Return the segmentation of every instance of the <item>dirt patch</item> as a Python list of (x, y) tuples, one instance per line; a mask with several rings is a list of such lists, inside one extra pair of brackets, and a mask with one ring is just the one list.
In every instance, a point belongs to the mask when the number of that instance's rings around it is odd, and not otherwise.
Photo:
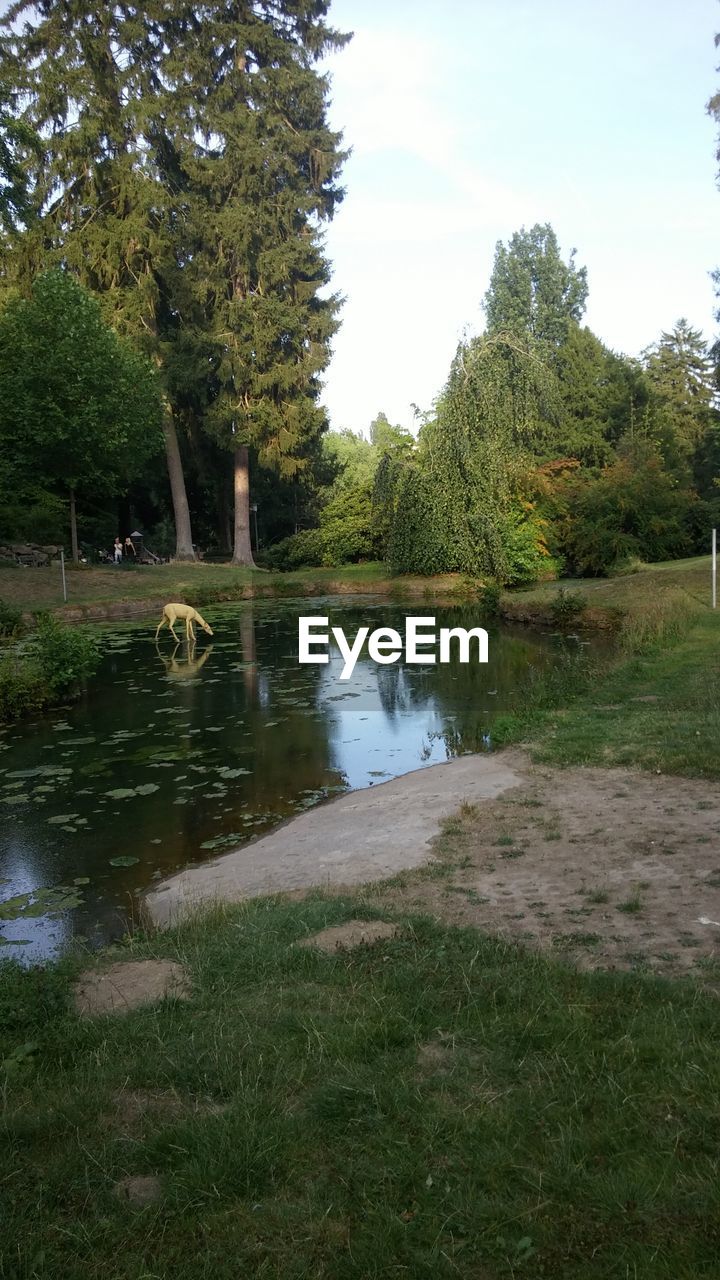
[(199, 1116), (217, 1116), (227, 1111), (229, 1104), (216, 1102), (206, 1098), (179, 1095), (171, 1092), (123, 1089), (117, 1092), (113, 1098), (114, 1114), (107, 1118), (108, 1127), (117, 1127), (127, 1134), (136, 1134), (143, 1129), (146, 1123), (170, 1125), (188, 1118)]
[(526, 781), (493, 801), (466, 807), (447, 824), (434, 849), (446, 866), (408, 875), (401, 886), (375, 886), (372, 900), (393, 909), (426, 911), (448, 923), (467, 924), (554, 952), (586, 968), (646, 968), (668, 974), (699, 968), (710, 988), (720, 990), (720, 793), (716, 785), (698, 780), (622, 770), (541, 768), (525, 763)]
[(352, 920), (341, 925), (328, 928), (310, 937), (301, 940), (297, 945), (315, 948), (327, 953), (332, 953), (339, 950), (346, 950), (365, 945), (371, 945), (378, 941), (396, 937), (400, 931), (397, 925), (384, 921), (370, 921)]
[(118, 962), (105, 971), (88, 971), (81, 975), (74, 987), (75, 1010), (82, 1016), (95, 1016), (110, 1013), (125, 1013), (137, 1007), (158, 1001), (166, 997), (189, 998), (190, 986), (183, 966), (175, 962), (149, 959), (140, 961)]
[(159, 1178), (151, 1175), (137, 1175), (135, 1176), (127, 1176), (114, 1185), (114, 1193), (120, 1199), (129, 1203), (135, 1207), (141, 1208), (159, 1201), (162, 1195), (162, 1188)]

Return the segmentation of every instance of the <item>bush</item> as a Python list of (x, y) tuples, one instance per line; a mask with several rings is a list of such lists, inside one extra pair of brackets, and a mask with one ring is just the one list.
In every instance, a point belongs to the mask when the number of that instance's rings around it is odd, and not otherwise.
[(99, 659), (99, 649), (96, 639), (86, 630), (62, 625), (50, 616), (41, 616), (36, 631), (22, 652), (13, 649), (0, 659), (0, 722), (7, 722), (34, 714), (59, 701), (76, 695), (85, 679), (95, 670)]
[(566, 625), (571, 623), (581, 616), (587, 607), (587, 599), (583, 593), (561, 587), (554, 596), (549, 607), (554, 622), (558, 625)]
[(0, 598), (0, 638), (12, 638), (18, 635), (21, 629), (22, 615), (20, 610)]
[(497, 583), (492, 582), (488, 582), (483, 585), (480, 594), (480, 606), (483, 616), (488, 617), (495, 617), (500, 613), (501, 589)]
[(320, 513), (320, 531), (323, 549), (321, 564), (332, 567), (377, 558), (381, 551), (380, 541), (375, 532), (371, 490), (369, 486), (357, 484), (339, 487)]
[(69, 691), (74, 692), (96, 668), (100, 658), (98, 642), (95, 637), (86, 629), (63, 625), (50, 615), (41, 615), (33, 642), (33, 646), (39, 668), (50, 695), (54, 697)]
[(525, 585), (539, 580), (557, 577), (559, 564), (550, 554), (546, 543), (547, 522), (537, 512), (533, 503), (516, 499), (505, 514), (503, 522), (502, 533), (506, 562), (504, 581), (507, 586)]
[(627, 450), (597, 476), (577, 475), (567, 485), (567, 514), (563, 538), (563, 549), (574, 572), (583, 575), (605, 575), (612, 566), (634, 557), (650, 561), (672, 559), (686, 554), (693, 548), (688, 532), (688, 516), (694, 501), (693, 495), (678, 487), (673, 477), (663, 469), (662, 461), (649, 445), (641, 449), (638, 444), (633, 451)]
[(37, 663), (29, 658), (15, 653), (9, 653), (0, 658), (0, 723), (10, 722), (38, 712), (48, 701), (47, 690)]
[(641, 571), (647, 568), (647, 564), (636, 556), (630, 555), (618, 560), (608, 568), (607, 573), (609, 577), (618, 577), (630, 575)]
[(322, 534), (318, 529), (302, 530), (282, 540), (266, 551), (265, 558), (270, 568), (287, 571), (307, 566), (319, 566), (323, 561), (324, 546)]

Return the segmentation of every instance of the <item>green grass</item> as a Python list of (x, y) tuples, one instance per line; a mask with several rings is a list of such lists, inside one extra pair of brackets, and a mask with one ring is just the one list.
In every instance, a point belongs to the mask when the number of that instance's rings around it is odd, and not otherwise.
[[(720, 1081), (716, 1001), (689, 983), (675, 986), (643, 975), (586, 974), (463, 929), (445, 929), (425, 920), (406, 921), (401, 938), (332, 957), (293, 946), (300, 937), (363, 911), (355, 902), (312, 898), (301, 903), (255, 902), (126, 949), (135, 958), (150, 952), (182, 960), (191, 974), (194, 997), (121, 1016), (80, 1021), (68, 1010), (69, 963), (42, 971), (0, 967), (0, 1026), (10, 1067), (3, 1090), (0, 1277), (21, 1280), (222, 1280), (244, 1276), (343, 1280), (532, 1277), (592, 1280), (619, 1277), (688, 1280), (716, 1277), (720, 1233), (716, 1109)], [(160, 1203), (135, 1210), (112, 1194), (117, 1180), (133, 1174), (158, 1174), (163, 1190)], [(129, 1101), (139, 1092), (168, 1104), (134, 1111)]]
[[(401, 599), (450, 597), (475, 598), (479, 584), (456, 573), (429, 578), (405, 576), (391, 577), (385, 564), (377, 562), (331, 568), (310, 568), (288, 573), (277, 573), (202, 562), (124, 568), (92, 567), (67, 571), (68, 607), (184, 597), (199, 604), (221, 598), (240, 598), (251, 595), (288, 596), (354, 591), (384, 594)], [(552, 602), (562, 589), (585, 596), (590, 612), (589, 625), (603, 621), (602, 614), (637, 612), (639, 606), (654, 604), (661, 597), (678, 594), (694, 608), (709, 601), (710, 579), (710, 557), (696, 557), (651, 566), (639, 573), (616, 579), (567, 580), (504, 593), (500, 610), (509, 617), (536, 613), (552, 623)], [(0, 599), (27, 611), (63, 607), (59, 565), (38, 569), (0, 567)]]
[(624, 627), (618, 652), (603, 664), (572, 660), (519, 693), (516, 709), (496, 722), (494, 732), (497, 743), (528, 742), (535, 759), (544, 763), (639, 767), (657, 772), (720, 778), (720, 611), (687, 609), (680, 620), (670, 608), (650, 619), (648, 613), (631, 616)]
[[(227, 564), (185, 563), (154, 566), (133, 566), (129, 568), (91, 567), (67, 570), (68, 608), (136, 601), (153, 601), (177, 598), (200, 604), (226, 599), (239, 599), (253, 596), (284, 597), (351, 592), (387, 594), (401, 599), (445, 594), (467, 596), (472, 588), (457, 575), (440, 575), (433, 579), (408, 577), (392, 578), (384, 564), (374, 562), (335, 568), (315, 568), (283, 573), (244, 569)], [(64, 608), (59, 564), (46, 568), (0, 568), (0, 599), (12, 606), (27, 611)]]

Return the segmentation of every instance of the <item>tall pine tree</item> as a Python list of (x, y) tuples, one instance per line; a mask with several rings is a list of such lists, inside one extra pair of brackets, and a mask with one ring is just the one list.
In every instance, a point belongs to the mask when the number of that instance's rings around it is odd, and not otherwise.
[(24, 96), (23, 122), (43, 136), (43, 154), (37, 162), (28, 151), (25, 163), (37, 219), (17, 250), (2, 255), (3, 276), (27, 289), (34, 274), (53, 260), (67, 264), (101, 300), (114, 326), (138, 338), (162, 373), (165, 395), (164, 431), (180, 558), (193, 556), (190, 520), (176, 421), (197, 414), (235, 455), (237, 508), (235, 551), (238, 561), (251, 562), (247, 513), (247, 449), (252, 445), (261, 461), (290, 472), (298, 464), (308, 437), (323, 425), (316, 404), (320, 372), (327, 361), (338, 301), (318, 296), (329, 277), (318, 229), (341, 195), (335, 181), (342, 160), (338, 138), (325, 123), (328, 81), (316, 72), (317, 60), (346, 39), (326, 27), (327, 0), (262, 0), (203, 4), (149, 0), (140, 7), (18, 0), (4, 19), (3, 67), (14, 74), (13, 89)]
[(233, 457), (235, 506), (233, 560), (252, 565), (249, 519), (249, 456), (286, 477), (296, 475), (326, 420), (317, 402), (321, 386), (319, 375), (328, 362), (340, 299), (325, 292), (330, 276), (319, 229), (343, 195), (336, 182), (343, 159), (339, 135), (331, 131), (326, 120), (328, 81), (316, 71), (317, 59), (346, 40), (323, 23), (328, 4), (315, 2), (275, 6), (242, 6), (222, 1), (203, 5), (202, 21), (188, 40), (175, 16), (163, 26), (163, 37), (175, 54), (164, 67), (179, 126), (173, 134), (173, 145), (192, 192), (195, 239), (185, 270), (210, 348), (213, 394), (205, 420), (210, 433)]

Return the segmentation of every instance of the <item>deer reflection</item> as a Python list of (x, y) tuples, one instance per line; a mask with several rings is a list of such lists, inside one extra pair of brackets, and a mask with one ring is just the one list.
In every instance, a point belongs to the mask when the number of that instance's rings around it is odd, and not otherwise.
[(210, 644), (202, 650), (200, 657), (196, 657), (196, 646), (194, 641), (190, 641), (187, 646), (187, 657), (178, 658), (178, 651), (184, 648), (181, 642), (177, 644), (170, 658), (163, 654), (158, 645), (156, 645), (158, 656), (163, 664), (168, 678), (175, 679), (182, 679), (195, 676), (207, 661), (214, 646)]

